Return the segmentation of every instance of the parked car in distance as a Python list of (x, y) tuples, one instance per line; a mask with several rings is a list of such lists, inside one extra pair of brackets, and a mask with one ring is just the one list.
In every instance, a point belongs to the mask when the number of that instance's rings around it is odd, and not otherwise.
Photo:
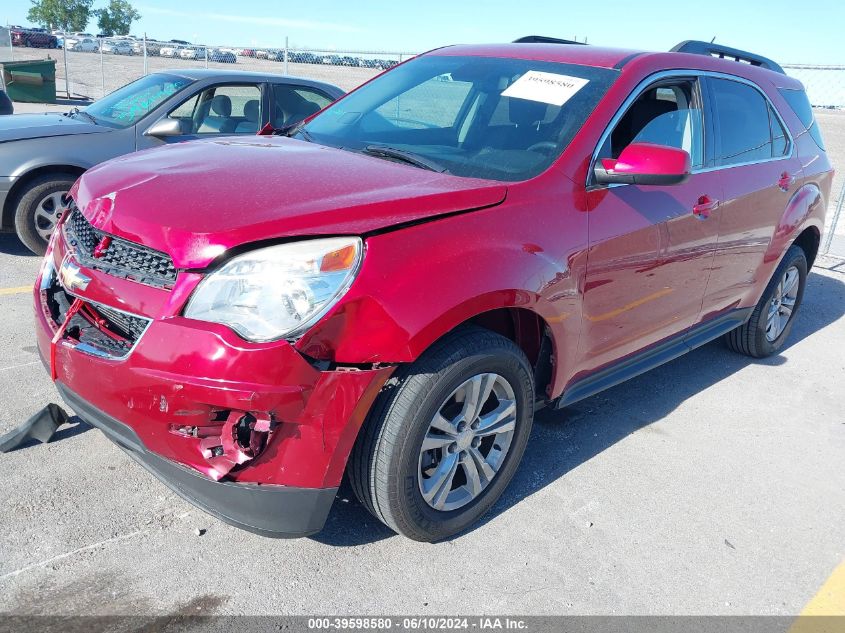
[(143, 40), (135, 41), (132, 46), (133, 53), (137, 55), (144, 55), (144, 49), (146, 46), (146, 54), (149, 56), (159, 56), (161, 48), (166, 45), (157, 41), (149, 39), (145, 41)]
[(14, 104), (3, 89), (0, 89), (0, 115), (10, 115), (14, 113)]
[(104, 40), (101, 45), (102, 51), (104, 53), (127, 55), (133, 55), (133, 44), (126, 40)]
[(16, 27), (10, 27), (10, 35), (12, 46), (39, 48), (57, 48), (57, 38), (43, 29)]
[(206, 55), (206, 51), (205, 47), (199, 46), (193, 46), (182, 48), (179, 52), (179, 57), (183, 59), (200, 60), (205, 59)]
[(181, 56), (181, 51), (185, 49), (182, 45), (172, 44), (167, 45), (163, 46), (159, 49), (159, 56), (169, 58), (175, 58)]
[[(82, 420), (98, 428), (184, 497), (231, 524), (269, 536), (300, 536), (321, 530), (345, 473), (361, 503), (390, 529), (422, 542), (444, 540), (472, 526), (500, 497), (523, 457), (536, 407), (566, 407), (722, 336), (736, 352), (759, 359), (783, 350), (801, 303), (809, 270), (817, 254), (833, 173), (804, 87), (770, 59), (706, 42), (684, 42), (665, 54), (549, 42), (440, 47), (382, 74), (280, 136), (184, 143), (108, 162), (84, 174), (70, 191), (70, 213), (52, 243), (33, 293), (38, 350), (61, 395)], [(225, 118), (230, 108), (219, 103), (214, 116)]]
[(83, 37), (81, 38), (75, 38), (66, 40), (66, 49), (79, 52), (95, 52), (99, 51), (99, 41), (90, 37)]
[(38, 253), (43, 252), (73, 183), (85, 170), (105, 160), (139, 150), (189, 140), (234, 135), (255, 135), (266, 123), (279, 128), (292, 125), (317, 111), (345, 93), (339, 88), (327, 83), (269, 73), (255, 73), (224, 70), (189, 69), (150, 74), (121, 88), (81, 110), (76, 109), (66, 114), (21, 114), (0, 118), (0, 173), (17, 174), (0, 180), (0, 231), (15, 231), (27, 247)]
[(209, 60), (213, 62), (222, 63), (236, 63), (237, 59), (235, 54), (233, 51), (226, 49), (212, 49), (209, 53)]

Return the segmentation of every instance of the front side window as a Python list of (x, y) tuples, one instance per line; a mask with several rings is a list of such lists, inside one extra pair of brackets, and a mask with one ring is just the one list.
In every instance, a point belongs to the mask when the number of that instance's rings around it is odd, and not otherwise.
[(113, 92), (88, 106), (84, 111), (99, 122), (112, 127), (124, 128), (133, 125), (172, 96), (190, 84), (192, 80), (182, 77), (156, 73), (145, 76)]
[(770, 117), (775, 116), (771, 112), (767, 101), (760, 91), (747, 84), (732, 80), (711, 78), (710, 85), (718, 120), (718, 147), (717, 164), (727, 166), (772, 159), (784, 155), (786, 144), (783, 139), (785, 135), (779, 121), (773, 124)]
[(598, 159), (618, 159), (622, 151), (631, 143), (649, 143), (682, 149), (690, 155), (693, 169), (701, 168), (704, 163), (704, 141), (702, 113), (697, 81), (693, 79), (676, 79), (662, 82), (643, 91), (624, 113), (603, 144), (598, 154)]
[(375, 155), (461, 176), (507, 181), (525, 180), (541, 173), (562, 153), (618, 75), (616, 70), (579, 65), (516, 59), (438, 55), (425, 55), (414, 59), (377, 78), (326, 109), (304, 126), (296, 136), (322, 144)]
[(279, 129), (296, 124), (320, 110), (333, 100), (321, 91), (308, 87), (289, 84), (274, 84), (273, 89), (273, 98), (271, 123), (274, 128)]
[(216, 85), (204, 89), (178, 106), (169, 114), (169, 118), (181, 120), (186, 134), (256, 134), (260, 127), (261, 117), (261, 91), (259, 85)]

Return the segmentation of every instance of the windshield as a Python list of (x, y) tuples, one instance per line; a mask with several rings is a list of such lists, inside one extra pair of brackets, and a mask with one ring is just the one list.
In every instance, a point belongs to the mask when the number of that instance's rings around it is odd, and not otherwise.
[(164, 74), (150, 74), (122, 87), (88, 106), (84, 112), (94, 117), (98, 122), (114, 127), (123, 128), (133, 125), (174, 94), (190, 84), (193, 80), (182, 77)]
[(525, 180), (542, 172), (562, 153), (619, 73), (615, 70), (577, 65), (514, 59), (431, 55), (416, 58), (384, 74), (328, 108), (303, 127), (296, 137), (353, 151), (361, 151), (390, 160), (396, 160), (461, 176), (508, 181)]

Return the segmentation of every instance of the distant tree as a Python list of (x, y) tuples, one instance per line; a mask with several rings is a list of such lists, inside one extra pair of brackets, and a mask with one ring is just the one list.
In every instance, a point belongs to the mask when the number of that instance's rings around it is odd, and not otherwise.
[(141, 16), (127, 0), (110, 0), (108, 7), (93, 12), (98, 18), (98, 25), (101, 33), (107, 36), (120, 35), (125, 35), (129, 33), (132, 22), (141, 18)]
[(28, 20), (45, 28), (56, 28), (66, 31), (84, 31), (89, 21), (93, 0), (31, 0), (31, 5), (27, 16)]

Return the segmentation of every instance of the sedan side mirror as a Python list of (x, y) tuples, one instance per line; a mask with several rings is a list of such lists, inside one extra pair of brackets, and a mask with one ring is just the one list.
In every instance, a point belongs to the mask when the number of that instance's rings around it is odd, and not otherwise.
[(164, 118), (151, 125), (144, 133), (145, 136), (150, 136), (162, 138), (163, 137), (182, 136), (190, 133), (188, 122), (180, 119), (168, 118)]
[(674, 185), (683, 183), (689, 178), (691, 170), (691, 160), (689, 154), (684, 150), (672, 147), (648, 143), (632, 143), (623, 150), (618, 159), (603, 159), (595, 166), (594, 175), (596, 184)]

